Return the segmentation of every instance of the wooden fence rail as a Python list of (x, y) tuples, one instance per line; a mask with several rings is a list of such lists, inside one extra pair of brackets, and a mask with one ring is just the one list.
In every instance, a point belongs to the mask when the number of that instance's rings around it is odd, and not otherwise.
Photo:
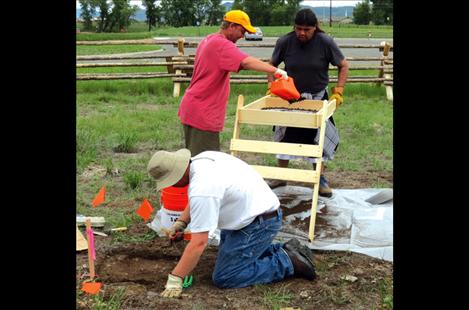
[(102, 67), (135, 67), (156, 66), (166, 66), (183, 65), (188, 63), (186, 62), (141, 62), (139, 63), (85, 63), (77, 64), (76, 67), (79, 68), (83, 68)]
[(148, 73), (121, 73), (105, 74), (107, 73), (93, 74), (89, 73), (85, 74), (81, 74), (77, 76), (77, 80), (107, 80), (130, 79), (144, 79), (155, 78), (182, 77), (186, 76), (182, 74), (161, 72), (155, 73), (150, 72)]
[[(124, 40), (102, 41), (77, 41), (77, 45), (138, 44), (170, 44), (178, 47), (178, 55), (95, 55), (77, 56), (77, 61), (83, 61), (76, 64), (77, 68), (110, 67), (135, 67), (158, 66), (166, 66), (168, 72), (122, 73), (86, 73), (77, 74), (77, 80), (106, 80), (129, 79), (172, 78), (174, 86), (173, 93), (174, 98), (180, 95), (181, 83), (185, 83), (190, 82), (194, 66), (194, 61), (195, 55), (184, 55), (184, 47), (196, 47), (198, 42), (187, 42), (183, 39), (176, 40), (163, 40), (145, 39), (143, 40)], [(392, 88), (393, 84), (393, 58), (389, 56), (389, 52), (392, 51), (392, 46), (387, 42), (382, 42), (378, 45), (361, 44), (343, 44), (338, 46), (341, 48), (378, 48), (383, 54), (378, 57), (347, 57), (348, 62), (361, 61), (376, 61), (380, 65), (350, 66), (348, 70), (378, 70), (378, 76), (349, 76), (346, 83), (379, 83), (385, 86), (388, 100), (393, 100)], [(230, 82), (234, 84), (260, 84), (267, 83), (267, 79), (265, 75), (231, 75)], [(274, 47), (276, 43), (238, 43), (237, 47)], [(85, 61), (99, 61), (102, 60), (145, 60), (142, 62), (98, 62), (90, 63)], [(330, 76), (330, 82), (337, 82), (337, 76)], [(155, 62), (150, 60), (163, 58), (167, 61), (161, 62)], [(337, 67), (330, 66), (329, 70), (337, 70)], [(269, 61), (271, 58), (259, 58), (264, 61)]]
[(78, 61), (85, 61), (108, 60), (122, 60), (145, 59), (168, 58), (175, 60), (183, 60), (194, 59), (194, 55), (158, 55), (121, 55), (123, 56), (115, 55), (84, 55), (82, 56), (77, 56), (76, 59)]

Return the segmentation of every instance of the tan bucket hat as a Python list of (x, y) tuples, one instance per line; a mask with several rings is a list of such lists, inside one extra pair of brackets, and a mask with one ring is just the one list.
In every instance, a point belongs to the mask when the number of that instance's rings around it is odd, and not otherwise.
[(188, 166), (191, 155), (190, 149), (181, 149), (174, 152), (162, 151), (158, 151), (153, 155), (148, 164), (147, 169), (148, 173), (157, 181), (157, 191), (176, 184), (183, 176)]

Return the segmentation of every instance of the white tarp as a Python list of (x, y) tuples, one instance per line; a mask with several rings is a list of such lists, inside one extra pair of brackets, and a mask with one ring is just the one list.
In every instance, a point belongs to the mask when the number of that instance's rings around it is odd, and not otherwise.
[[(298, 219), (305, 222), (305, 227), (309, 227), (309, 221), (312, 197), (312, 189), (298, 186), (286, 186), (273, 189), (280, 199), (288, 197), (281, 206), (289, 209), (294, 208), (301, 204), (308, 206), (307, 210), (286, 216), (282, 229), (276, 237), (276, 241), (283, 242), (293, 237), (297, 238), (302, 243), (313, 249), (328, 250), (348, 250), (393, 262), (393, 200), (377, 205), (366, 202), (367, 199), (387, 189), (333, 189), (333, 195), (330, 199), (319, 196), (315, 230), (315, 238), (311, 244), (308, 240), (308, 228), (301, 230), (293, 225), (292, 221)], [(147, 225), (161, 236), (166, 236), (161, 229), (161, 209), (156, 215), (152, 222)], [(221, 232), (217, 229), (209, 234), (210, 245), (218, 245)]]
[[(393, 262), (393, 200), (380, 204), (371, 204), (365, 201), (369, 198), (387, 189), (367, 188), (369, 189), (334, 189), (332, 198), (326, 198), (319, 196), (315, 230), (315, 237), (312, 243), (308, 243), (308, 231), (300, 230), (291, 224), (294, 219), (309, 221), (310, 210), (288, 215), (285, 219), (284, 227), (278, 237), (281, 241), (295, 236), (302, 243), (314, 249), (327, 250), (347, 250), (364, 254)], [(287, 208), (293, 208), (301, 202), (311, 202), (312, 192), (311, 188), (295, 186), (284, 186), (273, 190), (280, 197), (296, 197), (283, 206)]]

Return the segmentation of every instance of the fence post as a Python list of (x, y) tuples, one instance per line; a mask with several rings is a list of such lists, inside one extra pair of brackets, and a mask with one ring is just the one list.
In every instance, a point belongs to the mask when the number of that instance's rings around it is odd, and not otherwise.
[(185, 42), (184, 38), (179, 38), (178, 41), (178, 53), (180, 56), (184, 55), (184, 42)]
[[(390, 46), (389, 42), (383, 41), (379, 44), (383, 47), (383, 50), (382, 55), (381, 55), (383, 59), (381, 61), (381, 66), (384, 66), (385, 59), (387, 59), (389, 54)], [(378, 78), (382, 78), (384, 75), (384, 68), (382, 69), (380, 69)]]
[[(179, 38), (177, 43), (178, 47), (178, 54), (179, 56), (183, 56), (184, 54), (184, 38)], [(179, 97), (181, 84), (180, 82), (175, 82), (174, 84), (173, 93), (173, 97)], [(177, 69), (175, 73), (177, 74), (181, 74), (183, 70)]]
[[(381, 65), (384, 69), (380, 69), (379, 76), (380, 78), (384, 77), (386, 79), (392, 79), (392, 77), (389, 73), (385, 73), (384, 68), (388, 63), (387, 59), (388, 60), (390, 48), (390, 44), (385, 41), (383, 41), (380, 43), (382, 47), (383, 45), (383, 51), (382, 56)], [(392, 101), (393, 99), (393, 91), (392, 86), (388, 85), (384, 85), (384, 81), (383, 84), (385, 87), (386, 91), (387, 99)]]

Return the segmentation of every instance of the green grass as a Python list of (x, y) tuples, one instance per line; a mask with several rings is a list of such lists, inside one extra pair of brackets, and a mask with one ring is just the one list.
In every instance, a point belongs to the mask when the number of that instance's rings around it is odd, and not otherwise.
[(281, 286), (277, 289), (272, 289), (271, 287), (263, 285), (258, 285), (260, 286), (256, 286), (256, 290), (260, 291), (263, 296), (263, 303), (267, 309), (278, 310), (282, 308), (287, 306), (294, 296), (294, 294), (287, 289), (288, 285)]
[(116, 140), (116, 142), (114, 142), (113, 151), (119, 153), (131, 153), (136, 151), (136, 133), (121, 132), (117, 135)]
[[(182, 140), (177, 144), (173, 140), (183, 139), (177, 114), (179, 99), (168, 96), (172, 88), (172, 83), (161, 79), (137, 81), (85, 81), (77, 83), (77, 99), (79, 103), (78, 121), (77, 143), (78, 159), (84, 162), (92, 158), (112, 154), (115, 146), (116, 136), (124, 136), (133, 133), (132, 140), (133, 148), (145, 143), (161, 149), (167, 147), (182, 146)], [(344, 105), (334, 115), (341, 137), (340, 149), (335, 160), (331, 162), (331, 168), (357, 170), (363, 165), (377, 169), (392, 170), (392, 105), (385, 98), (385, 91), (383, 87), (369, 84), (348, 84), (346, 88)], [(227, 146), (231, 135), (235, 113), (236, 94), (243, 94), (247, 103), (253, 101), (265, 94), (265, 85), (232, 85), (232, 90), (227, 111), (227, 118), (224, 131), (221, 136), (222, 145)], [(248, 131), (258, 138), (271, 136), (270, 126), (257, 126)], [(78, 164), (80, 170), (85, 166)], [(153, 93), (146, 93), (151, 88)]]
[[(165, 27), (153, 28), (150, 33), (146, 27), (141, 25), (145, 23), (133, 23), (126, 33), (80, 33), (76, 34), (76, 39), (80, 41), (91, 40), (116, 40), (143, 39), (157, 37), (176, 37), (181, 36), (185, 37), (196, 36), (205, 36), (211, 33), (217, 32), (220, 26), (205, 26), (197, 27), (193, 26), (179, 27)], [(371, 32), (374, 38), (393, 38), (393, 26), (360, 25), (342, 24), (334, 23), (330, 28), (328, 23), (320, 26), (325, 32), (337, 38), (368, 38), (368, 33)], [(292, 26), (261, 26), (264, 36), (269, 37), (278, 37), (292, 31)], [(81, 29), (80, 23), (77, 27)]]
[(121, 309), (121, 305), (123, 301), (125, 290), (124, 288), (120, 288), (108, 298), (105, 300), (101, 293), (99, 294), (94, 297), (94, 299), (93, 303), (91, 307), (92, 310), (117, 310)]
[(155, 36), (152, 32), (140, 32), (118, 33), (103, 33), (88, 32), (84, 33), (76, 33), (76, 41), (90, 41), (113, 40), (131, 40), (146, 39), (151, 38)]
[(130, 234), (125, 232), (119, 232), (113, 233), (113, 235), (112, 244), (125, 243), (140, 243), (152, 240), (157, 237), (157, 235), (153, 230), (149, 230), (147, 233), (139, 235)]
[(145, 175), (141, 172), (131, 171), (124, 174), (124, 181), (128, 187), (129, 188), (133, 190), (140, 188), (141, 188)]
[(101, 55), (127, 53), (140, 52), (162, 50), (161, 46), (157, 45), (76, 45), (76, 55)]
[[(168, 79), (151, 79), (153, 80), (107, 81), (77, 81), (77, 212), (88, 216), (103, 216), (116, 227), (129, 225), (142, 221), (138, 217), (134, 217), (135, 211), (144, 198), (148, 198), (154, 207), (159, 208), (159, 202), (154, 189), (156, 183), (146, 174), (146, 166), (152, 154), (157, 150), (176, 150), (184, 146), (183, 132), (177, 114), (180, 98), (172, 98), (172, 82)], [(328, 170), (367, 171), (382, 171), (392, 172), (393, 150), (392, 146), (393, 118), (393, 106), (386, 98), (384, 87), (370, 84), (347, 84), (344, 96), (345, 102), (333, 115), (340, 134), (341, 143), (334, 159), (328, 163)], [(264, 85), (232, 85), (227, 110), (225, 128), (221, 135), (221, 147), (224, 152), (229, 152), (229, 143), (232, 135), (236, 104), (238, 94), (244, 94), (245, 104), (264, 96), (266, 89)], [(273, 135), (272, 126), (242, 125), (242, 138), (249, 138), (259, 140), (271, 140)], [(107, 201), (114, 204), (112, 208), (103, 207), (91, 208), (89, 204), (104, 183), (108, 189)], [(108, 173), (103, 177), (86, 178), (81, 175), (91, 165), (104, 168)], [(250, 156), (248, 163), (255, 164), (276, 165), (276, 160), (273, 154), (266, 156)], [(292, 167), (303, 167), (307, 164), (301, 161), (292, 163)], [(376, 183), (376, 187), (390, 187), (388, 183)], [(119, 151), (133, 151), (128, 153)], [(119, 173), (112, 173), (115, 169)]]
[(386, 309), (391, 310), (393, 309), (393, 287), (392, 282), (389, 278), (384, 278), (379, 281), (380, 295), (381, 297), (382, 309)]
[(150, 72), (167, 72), (167, 70), (165, 66), (137, 66), (133, 67), (107, 67), (85, 68), (77, 68), (77, 73), (127, 73)]

